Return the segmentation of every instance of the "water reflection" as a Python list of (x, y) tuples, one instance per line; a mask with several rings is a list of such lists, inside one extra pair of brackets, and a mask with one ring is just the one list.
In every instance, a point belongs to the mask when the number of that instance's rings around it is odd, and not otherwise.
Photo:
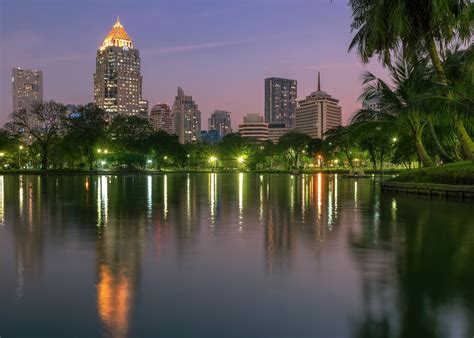
[(0, 225), (4, 226), (4, 176), (2, 175), (0, 175)]
[(107, 226), (108, 220), (108, 183), (107, 176), (103, 175), (98, 178), (97, 183), (97, 226), (99, 227), (103, 226)]
[[(470, 337), (474, 332), (474, 273), (471, 268), (474, 261), (474, 226), (470, 204), (380, 194), (376, 180), (349, 180), (336, 175), (266, 175), (209, 173), (200, 175), (126, 176), (54, 177), (0, 176), (0, 253), (7, 263), (0, 266), (3, 282), (0, 292), (0, 318), (9, 318), (2, 325), (6, 336), (15, 331), (18, 336), (72, 336), (80, 326), (82, 336), (95, 336), (99, 332), (108, 337), (145, 336), (157, 331), (157, 336), (190, 336), (197, 331), (206, 336), (225, 336), (230, 327), (236, 335), (282, 336), (314, 336), (321, 332), (326, 336), (362, 337)], [(59, 332), (36, 321), (37, 304), (49, 304), (41, 307), (49, 318), (60, 318), (64, 325)], [(76, 317), (64, 319), (64, 304), (73, 305)], [(194, 317), (182, 322), (183, 308), (192, 311)], [(279, 318), (271, 326), (262, 328), (261, 321)], [(241, 231), (236, 234), (236, 223)]]

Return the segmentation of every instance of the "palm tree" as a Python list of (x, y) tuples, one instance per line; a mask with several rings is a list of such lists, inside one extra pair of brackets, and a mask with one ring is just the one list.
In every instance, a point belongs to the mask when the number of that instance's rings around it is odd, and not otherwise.
[[(391, 53), (401, 49), (405, 56), (409, 56), (416, 60), (426, 55), (429, 57), (436, 72), (438, 81), (443, 85), (448, 86), (448, 78), (442, 60), (444, 53), (445, 47), (455, 40), (468, 44), (474, 31), (474, 5), (471, 0), (350, 0), (349, 2), (353, 11), (353, 21), (351, 29), (357, 31), (349, 47), (349, 51), (356, 47), (361, 59), (366, 63), (375, 53), (381, 58), (385, 66), (391, 69)], [(454, 128), (457, 136), (462, 144), (465, 155), (474, 161), (474, 144), (465, 127), (462, 119), (454, 115)], [(445, 96), (450, 95), (448, 90)]]
[(429, 83), (426, 61), (422, 61), (412, 64), (402, 58), (396, 61), (392, 67), (391, 79), (394, 85), (393, 88), (385, 82), (369, 72), (364, 75), (362, 99), (376, 99), (380, 104), (380, 110), (363, 109), (359, 110), (352, 118), (352, 123), (358, 123), (362, 126), (368, 123), (376, 126), (384, 123), (392, 125), (394, 129), (403, 129), (403, 126), (409, 125), (408, 131), (416, 147), (418, 156), (424, 167), (434, 166), (434, 162), (426, 150), (423, 140), (423, 131), (427, 123), (427, 119), (420, 106), (420, 99), (424, 93)]

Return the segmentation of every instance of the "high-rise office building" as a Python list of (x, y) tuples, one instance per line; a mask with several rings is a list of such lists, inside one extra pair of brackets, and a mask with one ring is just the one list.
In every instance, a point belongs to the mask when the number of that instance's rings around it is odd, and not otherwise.
[(267, 141), (269, 136), (268, 123), (265, 123), (263, 118), (260, 114), (254, 113), (250, 113), (243, 117), (243, 123), (239, 125), (239, 134), (244, 138), (249, 138), (258, 141)]
[(201, 113), (198, 109), (198, 105), (193, 100), (192, 96), (186, 95), (184, 94), (184, 90), (180, 87), (178, 87), (178, 92), (174, 102), (172, 111), (174, 115), (175, 133), (179, 138), (179, 142), (182, 144), (200, 140), (201, 132)]
[(232, 133), (231, 122), (231, 117), (230, 112), (219, 110), (215, 110), (211, 115), (208, 120), (208, 131), (217, 131), (220, 138), (221, 138), (228, 134)]
[(294, 124), (294, 114), (297, 104), (297, 81), (295, 80), (272, 77), (265, 79), (265, 123), (285, 123), (290, 128), (292, 128)]
[(155, 131), (162, 130), (169, 134), (173, 134), (174, 130), (173, 115), (170, 108), (168, 104), (155, 104), (151, 109), (150, 113), (149, 120), (152, 126)]
[(140, 102), (142, 98), (142, 77), (140, 71), (140, 61), (139, 50), (135, 48), (131, 39), (118, 19), (98, 50), (96, 60), (96, 72), (94, 75), (94, 93), (95, 103), (107, 112), (108, 120), (119, 114), (126, 115), (140, 115)]
[(139, 116), (143, 118), (148, 119), (149, 117), (149, 101), (147, 100), (141, 99), (139, 102)]
[(12, 89), (13, 107), (13, 111), (24, 109), (29, 110), (32, 104), (44, 101), (43, 100), (43, 73), (39, 70), (25, 70), (17, 67), (12, 69)]
[(284, 135), (290, 131), (291, 129), (287, 127), (285, 123), (271, 123), (269, 124), (268, 125), (268, 131), (269, 137), (268, 135), (269, 140), (273, 142), (274, 144), (278, 143), (279, 139)]
[(313, 92), (303, 100), (299, 101), (295, 113), (295, 129), (301, 132), (305, 133), (314, 138), (318, 138), (322, 139), (325, 132), (342, 124), (342, 108), (338, 104), (339, 100), (333, 97), (321, 89), (319, 71), (318, 73), (318, 84), (317, 91)]

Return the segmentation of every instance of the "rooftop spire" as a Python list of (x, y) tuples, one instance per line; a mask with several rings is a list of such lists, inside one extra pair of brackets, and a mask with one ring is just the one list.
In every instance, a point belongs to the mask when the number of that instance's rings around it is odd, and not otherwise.
[(318, 78), (317, 91), (321, 91), (320, 78), (320, 73), (318, 70)]
[(99, 49), (103, 50), (107, 47), (111, 46), (122, 47), (134, 48), (133, 43), (130, 37), (125, 30), (123, 26), (120, 22), (120, 19), (118, 15), (116, 21), (111, 30), (103, 42), (101, 48)]

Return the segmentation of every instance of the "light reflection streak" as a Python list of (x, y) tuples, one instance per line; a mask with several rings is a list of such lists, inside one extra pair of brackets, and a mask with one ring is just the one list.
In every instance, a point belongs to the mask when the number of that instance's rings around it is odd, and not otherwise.
[(301, 204), (302, 220), (304, 221), (305, 210), (306, 204), (306, 190), (305, 175), (302, 175), (301, 184), (302, 187), (301, 192), (302, 190), (301, 199)]
[(28, 187), (28, 225), (31, 230), (33, 226), (33, 189), (32, 182), (29, 182)]
[(209, 199), (210, 215), (210, 219), (211, 227), (214, 227), (215, 223), (216, 213), (216, 192), (217, 186), (216, 188), (216, 183), (217, 177), (216, 179), (217, 174), (215, 173), (210, 173), (209, 176)]
[(148, 220), (151, 220), (152, 216), (152, 177), (153, 176), (149, 175), (147, 177), (147, 216)]
[(106, 175), (99, 177), (97, 183), (97, 210), (98, 214), (97, 216), (98, 220), (97, 225), (98, 227), (103, 226), (107, 226), (108, 220), (108, 183)]
[(242, 224), (243, 218), (243, 184), (244, 178), (243, 173), (239, 173), (239, 178), (238, 176), (239, 181), (238, 185), (239, 191), (239, 226), (243, 225)]
[(396, 221), (397, 211), (397, 200), (394, 198), (392, 198), (391, 204), (391, 208), (392, 220), (395, 221)]
[(167, 180), (167, 176), (166, 173), (163, 177), (163, 209), (164, 219), (167, 219), (168, 211), (168, 195)]
[(264, 208), (263, 201), (264, 201), (263, 194), (263, 175), (260, 175), (259, 194), (259, 218), (260, 224), (262, 223), (263, 219)]
[(23, 177), (21, 174), (19, 177), (19, 209), (20, 217), (24, 216), (23, 215), (24, 199), (23, 182)]
[(106, 326), (110, 332), (112, 337), (117, 338), (126, 337), (128, 331), (129, 325), (130, 309), (132, 301), (132, 284), (126, 272), (122, 270), (114, 274), (109, 266), (102, 263), (99, 267), (99, 281), (97, 285), (97, 304), (99, 316), (101, 320)]
[(328, 228), (331, 232), (333, 225), (333, 182), (331, 181), (329, 181), (328, 188)]
[(291, 213), (295, 212), (294, 211), (294, 205), (295, 201), (294, 200), (295, 188), (294, 175), (291, 175), (290, 178), (290, 192), (289, 197), (290, 199), (289, 204)]
[(4, 226), (4, 177), (2, 174), (0, 177), (0, 225)]
[(338, 214), (338, 174), (335, 174), (334, 179), (334, 214), (336, 218)]
[(190, 177), (188, 172), (186, 182), (186, 213), (188, 220), (188, 225), (191, 221), (191, 200), (190, 181)]
[(356, 180), (354, 183), (354, 204), (355, 208), (357, 208), (358, 202), (358, 183)]
[(321, 219), (322, 211), (322, 188), (322, 174), (320, 173), (318, 173), (317, 178), (317, 199), (318, 215), (318, 219)]

